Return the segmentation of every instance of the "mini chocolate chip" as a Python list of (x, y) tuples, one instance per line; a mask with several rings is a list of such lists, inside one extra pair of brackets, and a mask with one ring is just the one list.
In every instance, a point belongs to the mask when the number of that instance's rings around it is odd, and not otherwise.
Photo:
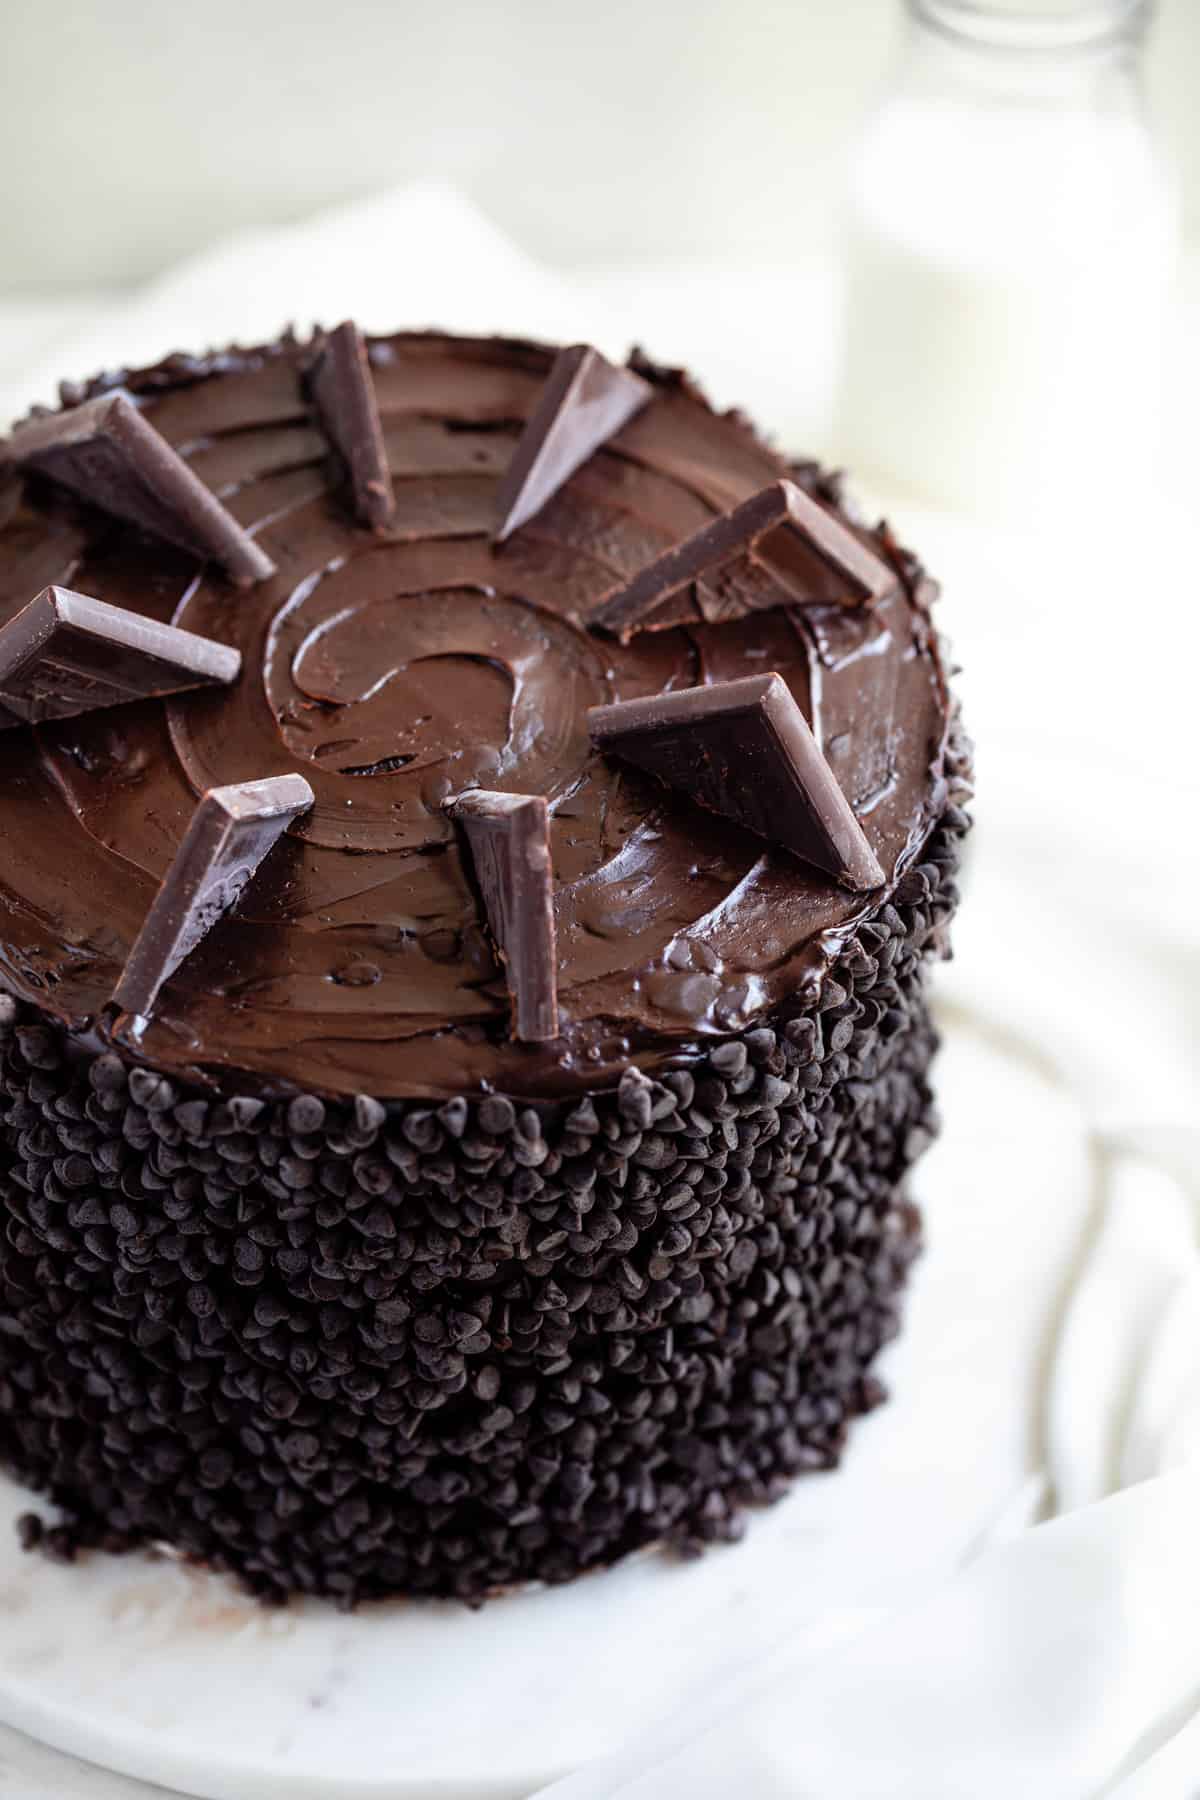
[(504, 1097), (492, 1095), (484, 1098), (479, 1105), (478, 1117), (481, 1128), (490, 1134), (498, 1136), (511, 1132), (516, 1119), (516, 1111), (511, 1101)]
[(43, 1027), (35, 1025), (17, 1026), (15, 1035), (26, 1063), (32, 1068), (50, 1070), (58, 1067), (61, 1060), (59, 1048), (51, 1032)]
[(255, 1124), (265, 1110), (266, 1103), (262, 1099), (247, 1095), (236, 1095), (229, 1100), (228, 1105), (230, 1119), (233, 1130), (238, 1131), (244, 1130)]
[(469, 1110), (466, 1100), (460, 1097), (449, 1100), (438, 1109), (436, 1116), (443, 1127), (452, 1138), (461, 1139), (469, 1117)]
[(731, 1040), (715, 1046), (709, 1053), (709, 1063), (723, 1077), (735, 1077), (744, 1071), (747, 1061), (747, 1051), (745, 1045), (739, 1040)]
[(125, 1090), (128, 1082), (127, 1072), (119, 1057), (112, 1053), (105, 1053), (93, 1060), (89, 1068), (89, 1078), (91, 1086), (99, 1092), (116, 1094)]
[(178, 1104), (174, 1109), (174, 1118), (186, 1135), (193, 1138), (204, 1135), (208, 1119), (209, 1108), (207, 1103), (201, 1100), (191, 1100)]
[(815, 1054), (818, 1041), (818, 1027), (816, 1022), (809, 1014), (789, 1020), (785, 1027), (784, 1036), (797, 1052), (801, 1061), (807, 1061)]
[(28, 1511), (19, 1515), (14, 1523), (21, 1547), (25, 1551), (31, 1551), (41, 1543), (45, 1529), (44, 1521), (39, 1515)]
[(623, 1117), (640, 1130), (648, 1128), (651, 1123), (654, 1109), (654, 1096), (651, 1083), (642, 1071), (635, 1067), (630, 1067), (623, 1073), (618, 1086), (618, 1105)]
[(386, 1109), (381, 1102), (366, 1094), (358, 1094), (354, 1099), (355, 1124), (360, 1131), (375, 1133), (386, 1123), (387, 1114)]
[(326, 1110), (324, 1103), (316, 1096), (306, 1094), (297, 1096), (290, 1102), (286, 1114), (288, 1130), (301, 1136), (311, 1135), (320, 1131), (325, 1122)]
[(135, 1103), (149, 1111), (167, 1110), (175, 1104), (175, 1092), (170, 1082), (154, 1071), (136, 1068), (130, 1072), (128, 1080), (130, 1094)]
[(585, 1098), (568, 1113), (564, 1123), (567, 1130), (582, 1136), (593, 1136), (600, 1131), (600, 1121), (591, 1098)]

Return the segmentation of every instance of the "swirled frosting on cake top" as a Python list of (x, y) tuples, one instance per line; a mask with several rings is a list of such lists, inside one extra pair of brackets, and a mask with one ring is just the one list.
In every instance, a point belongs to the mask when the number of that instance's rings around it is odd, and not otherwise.
[[(822, 581), (757, 573), (752, 606), (702, 574), (665, 628), (618, 635), (593, 628), (606, 603), (665, 553), (786, 474), (845, 524), (836, 486), (808, 465), (790, 467), (737, 415), (717, 415), (681, 374), (635, 360), (650, 398), (526, 521), (497, 540), (497, 496), (555, 357), (541, 345), (420, 333), (370, 340), (369, 363), (394, 499), (370, 527), (345, 490), (344, 471), (313, 403), (310, 348), (293, 341), (124, 372), (63, 395), (69, 408), (119, 385), (257, 546), (269, 575), (239, 588), (216, 566), (93, 507), (47, 475), (10, 466), (0, 480), (0, 625), (52, 584), (184, 629), (241, 654), (241, 677), (231, 685), (153, 698), (0, 734), (0, 979), (78, 1032), (123, 1043), (163, 1070), (387, 1097), (496, 1091), (547, 1096), (606, 1085), (633, 1058), (649, 1066), (809, 992), (849, 926), (880, 905), (922, 844), (943, 798), (948, 702), (921, 569), (883, 530), (851, 529), (899, 578), (870, 604), (839, 604)], [(887, 881), (866, 898), (591, 744), (588, 708), (776, 671), (808, 721)], [(240, 900), (162, 987), (150, 1020), (136, 1026), (110, 999), (201, 795), (214, 788), (300, 772), (314, 793)], [(513, 1039), (507, 990), (448, 799), (471, 788), (544, 796), (549, 808), (559, 1036), (545, 1043)]]

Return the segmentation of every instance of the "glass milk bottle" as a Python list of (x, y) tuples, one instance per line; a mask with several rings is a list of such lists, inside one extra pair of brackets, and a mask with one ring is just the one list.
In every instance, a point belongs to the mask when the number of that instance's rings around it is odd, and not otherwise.
[(906, 0), (906, 32), (894, 76), (860, 138), (852, 175), (843, 346), (834, 424), (837, 453), (875, 481), (980, 513), (1034, 515), (1100, 500), (1099, 528), (1116, 485), (1154, 475), (1160, 433), (1163, 372), (1177, 231), (1173, 194), (1149, 132), (1139, 81), (1139, 58), (1149, 7), (1133, 0)]

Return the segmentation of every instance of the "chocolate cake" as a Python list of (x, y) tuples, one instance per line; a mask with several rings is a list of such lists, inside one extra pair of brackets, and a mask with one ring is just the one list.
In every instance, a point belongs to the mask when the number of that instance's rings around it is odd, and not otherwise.
[(475, 1601), (515, 1582), (564, 1580), (654, 1542), (689, 1547), (737, 1534), (742, 1509), (837, 1461), (850, 1420), (882, 1397), (870, 1365), (897, 1327), (898, 1296), (919, 1237), (905, 1176), (932, 1132), (927, 968), (946, 949), (969, 769), (929, 612), (935, 586), (884, 526), (867, 530), (818, 466), (785, 463), (738, 414), (717, 415), (681, 372), (591, 351), (418, 332), (366, 341), (351, 326), (100, 377), (14, 428), (0, 463), (0, 1460), (62, 1509), (23, 1531), (60, 1552), (154, 1544), (233, 1572), (261, 1596), (439, 1594)]

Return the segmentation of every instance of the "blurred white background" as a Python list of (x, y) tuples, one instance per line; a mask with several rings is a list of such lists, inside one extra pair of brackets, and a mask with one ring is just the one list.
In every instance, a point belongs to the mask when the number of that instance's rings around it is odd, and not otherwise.
[[(200, 6), (173, 0), (6, 0), (0, 75), (0, 166), (6, 171), (1, 289), (118, 284), (145, 277), (235, 226), (279, 221), (416, 176), (435, 175), (455, 183), (534, 255), (551, 265), (739, 257), (786, 262), (830, 237), (846, 147), (885, 70), (900, 11), (894, 0), (500, 0), (339, 0), (207, 0)], [(1177, 160), (1191, 230), (1200, 230), (1200, 0), (1162, 0), (1147, 70), (1154, 109)]]

